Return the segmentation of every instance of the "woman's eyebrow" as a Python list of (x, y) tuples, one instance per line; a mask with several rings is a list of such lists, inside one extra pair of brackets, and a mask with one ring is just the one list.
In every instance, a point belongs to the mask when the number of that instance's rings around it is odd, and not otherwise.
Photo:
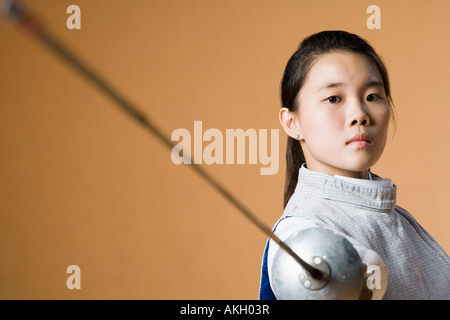
[[(384, 87), (384, 86), (383, 82), (376, 80), (372, 80), (374, 81), (369, 81), (365, 83), (363, 87), (365, 88), (374, 87)], [(336, 82), (334, 83), (327, 83), (319, 88), (319, 91), (326, 89), (340, 87), (340, 86), (344, 86), (344, 83)]]
[(333, 88), (345, 85), (342, 83), (336, 82), (338, 83), (327, 83), (319, 88), (319, 91), (326, 89)]
[(384, 89), (384, 85), (383, 82), (376, 80), (372, 81), (370, 81), (365, 83), (364, 88), (375, 87), (383, 87)]

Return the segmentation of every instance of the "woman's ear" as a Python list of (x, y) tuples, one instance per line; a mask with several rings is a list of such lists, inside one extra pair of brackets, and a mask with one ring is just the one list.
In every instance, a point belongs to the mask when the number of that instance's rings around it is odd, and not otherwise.
[(288, 108), (284, 107), (280, 109), (279, 114), (279, 119), (282, 126), (287, 135), (297, 140), (301, 140), (304, 138), (303, 137), (298, 120), (294, 113), (290, 112)]

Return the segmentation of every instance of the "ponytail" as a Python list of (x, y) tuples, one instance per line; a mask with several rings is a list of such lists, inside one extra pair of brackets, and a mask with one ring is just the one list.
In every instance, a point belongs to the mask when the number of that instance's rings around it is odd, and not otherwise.
[(290, 198), (294, 192), (298, 181), (298, 176), (300, 167), (305, 161), (302, 149), (298, 140), (293, 139), (292, 137), (288, 137), (287, 143), (286, 156), (286, 174), (285, 178), (284, 201), (284, 206), (285, 208)]

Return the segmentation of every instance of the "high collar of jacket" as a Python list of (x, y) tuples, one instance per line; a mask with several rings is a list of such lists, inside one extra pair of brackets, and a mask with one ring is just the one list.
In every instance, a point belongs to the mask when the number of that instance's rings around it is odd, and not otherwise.
[(322, 173), (309, 170), (303, 165), (299, 171), (299, 175), (295, 193), (306, 194), (324, 199), (342, 202), (354, 206), (362, 207), (376, 211), (387, 212), (391, 212), (394, 208), (396, 204), (396, 185), (381, 187), (377, 180), (370, 186), (362, 186)]

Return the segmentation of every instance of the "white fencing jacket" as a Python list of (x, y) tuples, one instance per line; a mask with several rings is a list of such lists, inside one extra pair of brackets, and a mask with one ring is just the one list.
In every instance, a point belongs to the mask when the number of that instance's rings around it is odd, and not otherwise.
[[(298, 184), (284, 211), (283, 216), (276, 224), (275, 232), (281, 240), (286, 240), (292, 233), (311, 227), (324, 227), (338, 232), (346, 237), (353, 245), (358, 252), (364, 264), (378, 267), (379, 275), (378, 283), (372, 288), (372, 299), (450, 299), (450, 258), (440, 246), (415, 220), (407, 211), (396, 205), (396, 186), (389, 180), (372, 175), (373, 180), (355, 179), (329, 175), (309, 170), (303, 165), (299, 171)], [(270, 280), (272, 260), (280, 247), (271, 239), (267, 245), (264, 257), (262, 275)], [(262, 287), (267, 280), (262, 278)]]

